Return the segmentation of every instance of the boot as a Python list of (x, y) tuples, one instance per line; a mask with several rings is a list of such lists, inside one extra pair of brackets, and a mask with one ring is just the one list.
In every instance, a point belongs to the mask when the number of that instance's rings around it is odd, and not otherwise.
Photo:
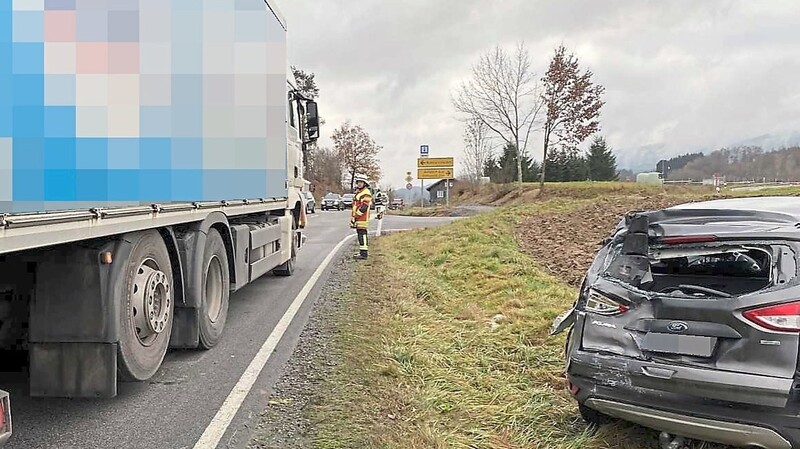
[(354, 257), (353, 258), (357, 260), (367, 260), (368, 256), (368, 251), (364, 250), (361, 250), (359, 254), (354, 255)]

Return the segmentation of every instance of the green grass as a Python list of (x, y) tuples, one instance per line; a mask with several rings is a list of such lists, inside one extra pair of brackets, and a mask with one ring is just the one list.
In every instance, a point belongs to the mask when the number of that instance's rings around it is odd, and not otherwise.
[[(343, 358), (332, 374), (319, 385), (309, 414), (314, 430), (314, 446), (320, 449), (359, 448), (468, 448), (641, 449), (658, 447), (657, 432), (620, 422), (591, 433), (578, 415), (575, 402), (566, 390), (563, 374), (563, 336), (549, 337), (550, 322), (570, 305), (578, 292), (540, 269), (536, 261), (521, 252), (513, 230), (524, 218), (536, 214), (573, 211), (592, 202), (592, 195), (576, 195), (500, 208), (491, 213), (461, 220), (445, 227), (384, 237), (374, 242), (369, 263), (358, 266), (353, 289), (339, 315), (330, 318), (340, 322), (334, 346)], [(689, 200), (698, 196), (698, 192), (678, 191), (676, 196)], [(693, 449), (720, 447), (698, 443)]]
[(316, 429), (316, 448), (567, 448), (640, 447), (653, 436), (649, 433), (624, 431), (631, 426), (619, 424), (592, 436), (577, 416), (575, 403), (564, 389), (562, 370), (563, 337), (548, 337), (550, 321), (572, 303), (576, 291), (541, 271), (532, 259), (520, 252), (512, 231), (520, 216), (548, 211), (567, 211), (586, 203), (574, 200), (558, 200), (531, 206), (506, 208), (496, 213), (467, 219), (443, 228), (388, 237), (378, 241), (373, 251), (375, 259), (356, 272), (356, 285), (368, 286), (366, 295), (352, 295), (342, 319), (337, 347), (344, 348), (342, 365), (319, 388), (319, 396), (310, 415)]

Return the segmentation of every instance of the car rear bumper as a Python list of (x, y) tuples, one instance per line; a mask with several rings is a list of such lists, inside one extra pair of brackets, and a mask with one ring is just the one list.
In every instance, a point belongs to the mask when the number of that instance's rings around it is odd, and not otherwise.
[(687, 414), (681, 414), (604, 399), (589, 398), (585, 401), (585, 405), (607, 415), (673, 434), (701, 440), (713, 441), (725, 444), (746, 447), (757, 447), (769, 449), (792, 449), (792, 444), (774, 430), (760, 426), (715, 420), (692, 416)]
[[(742, 383), (733, 386), (734, 379), (719, 379), (723, 384), (708, 383), (699, 387), (707, 390), (703, 394), (688, 381), (666, 382), (634, 374), (641, 371), (643, 366), (650, 366), (655, 364), (617, 356), (596, 354), (575, 350), (570, 357), (567, 373), (568, 380), (577, 390), (575, 396), (578, 402), (602, 413), (676, 435), (740, 446), (762, 447), (766, 449), (800, 447), (800, 405), (784, 390), (781, 381), (768, 387), (745, 375), (739, 379)], [(704, 370), (724, 378), (728, 373)], [(761, 403), (752, 403), (759, 394)], [(738, 391), (739, 396), (727, 396)], [(786, 405), (775, 406), (780, 401)], [(719, 394), (714, 398), (714, 390)]]

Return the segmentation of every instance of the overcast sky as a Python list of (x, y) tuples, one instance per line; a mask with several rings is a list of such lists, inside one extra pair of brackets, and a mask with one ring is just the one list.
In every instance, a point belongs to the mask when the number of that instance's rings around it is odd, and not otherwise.
[[(346, 119), (363, 126), (384, 149), (380, 155), (385, 182), (397, 188), (404, 185), (405, 172), (415, 169), (420, 144), (430, 144), (432, 156), (461, 156), (463, 127), (450, 101), (453, 90), (470, 75), (471, 68), (481, 54), (499, 44), (510, 49), (520, 40), (529, 48), (536, 72), (543, 74), (555, 47), (562, 42), (579, 56), (582, 65), (595, 72), (595, 81), (606, 87), (601, 133), (616, 151), (620, 168), (651, 166), (661, 157), (750, 141), (770, 146), (797, 142), (800, 121), (800, 1), (713, 1), (681, 0), (659, 1), (409, 0), (276, 0), (289, 25), (289, 63), (315, 73), (321, 91), (320, 110), (327, 122), (319, 144), (330, 147), (330, 133)], [(541, 158), (541, 144), (538, 138), (532, 156)]]

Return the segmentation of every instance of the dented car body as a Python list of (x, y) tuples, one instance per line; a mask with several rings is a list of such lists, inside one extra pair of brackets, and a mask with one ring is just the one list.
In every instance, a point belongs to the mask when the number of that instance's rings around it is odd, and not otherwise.
[(570, 388), (585, 419), (595, 423), (610, 415), (676, 435), (745, 447), (782, 448), (800, 447), (800, 277), (797, 270), (800, 257), (800, 198), (754, 198), (711, 201), (678, 206), (660, 211), (629, 213), (605, 242), (588, 271), (573, 309), (555, 320), (553, 333), (570, 329), (566, 347), (566, 371)]

